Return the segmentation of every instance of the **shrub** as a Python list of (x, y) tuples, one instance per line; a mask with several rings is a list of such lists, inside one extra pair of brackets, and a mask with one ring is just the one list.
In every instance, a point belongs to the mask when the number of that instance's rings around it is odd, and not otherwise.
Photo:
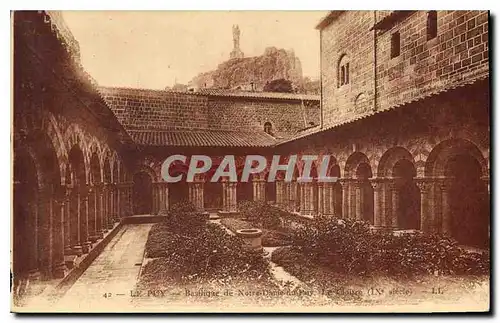
[(280, 227), (281, 223), (281, 217), (287, 211), (284, 211), (263, 201), (245, 201), (240, 203), (238, 207), (243, 218), (255, 224), (259, 227), (271, 229), (276, 229)]
[[(267, 260), (260, 255), (245, 249), (240, 238), (230, 235), (223, 229), (215, 224), (209, 223), (204, 229), (190, 235), (183, 235), (177, 232), (170, 232), (165, 224), (158, 224), (153, 227), (148, 238), (147, 247), (149, 257), (162, 257), (149, 262), (145, 267), (142, 274), (144, 282), (156, 283), (159, 276), (161, 280), (180, 281), (186, 283), (201, 280), (205, 281), (210, 280), (220, 282), (266, 279), (270, 277)], [(152, 241), (162, 235), (162, 243), (156, 244)], [(152, 246), (162, 246), (152, 250)]]
[(425, 273), (458, 274), (486, 274), (489, 270), (489, 255), (485, 254), (481, 255), (469, 253), (460, 248), (455, 241), (449, 238), (419, 233), (396, 236), (389, 232), (373, 232), (370, 228), (368, 223), (349, 219), (339, 219), (327, 217), (316, 217), (311, 225), (298, 228), (293, 234), (294, 245), (313, 262), (326, 266), (337, 272), (357, 274), (367, 274), (380, 273), (395, 276), (409, 276)]
[(171, 231), (178, 232), (185, 232), (198, 231), (205, 227), (207, 223), (208, 218), (189, 201), (182, 201), (173, 205), (168, 212), (165, 222)]

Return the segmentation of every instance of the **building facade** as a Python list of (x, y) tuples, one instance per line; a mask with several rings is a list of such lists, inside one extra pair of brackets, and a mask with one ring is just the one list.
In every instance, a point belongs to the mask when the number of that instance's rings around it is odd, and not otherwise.
[[(483, 248), (489, 245), (490, 201), (490, 120), (488, 11), (333, 11), (317, 25), (321, 36), (321, 96), (275, 93), (256, 93), (210, 90), (191, 93), (137, 89), (99, 87), (80, 65), (78, 44), (57, 12), (17, 12), (13, 14), (14, 36), (13, 193), (13, 273), (16, 278), (30, 280), (49, 280), (63, 277), (124, 217), (134, 214), (161, 214), (177, 201), (188, 199), (202, 210), (236, 212), (241, 200), (266, 200), (301, 216), (325, 215), (367, 220), (375, 227), (396, 230), (414, 230), (451, 235), (462, 244)], [(224, 155), (235, 155), (240, 177), (245, 155), (282, 156), (285, 164), (289, 155), (319, 155), (311, 170), (313, 182), (299, 182), (303, 163), (298, 163), (291, 183), (285, 182), (281, 173), (276, 182), (268, 182), (266, 171), (245, 183), (222, 180), (213, 184), (204, 177), (196, 178), (194, 183), (165, 184), (160, 176), (163, 159), (174, 154), (211, 156), (216, 168)], [(321, 157), (330, 156), (328, 175), (339, 177), (335, 183), (323, 183), (317, 179)], [(171, 173), (186, 173), (187, 164), (174, 164)]]

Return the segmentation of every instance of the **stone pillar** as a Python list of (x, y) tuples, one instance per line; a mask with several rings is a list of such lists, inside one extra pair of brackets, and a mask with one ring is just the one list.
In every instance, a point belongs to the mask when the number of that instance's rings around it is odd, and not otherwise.
[(293, 181), (289, 183), (289, 193), (290, 209), (295, 212), (297, 211), (297, 210), (300, 206), (300, 198), (299, 200), (300, 195), (298, 193), (298, 183), (295, 181)]
[(384, 216), (384, 183), (383, 178), (376, 178), (374, 179), (369, 179), (370, 183), (373, 190), (373, 225), (376, 227), (385, 227)]
[(200, 180), (194, 180), (196, 181), (192, 183), (192, 201), (196, 208), (200, 210), (204, 210), (204, 182)]
[(165, 202), (164, 200), (165, 206), (165, 210), (169, 210), (169, 188), (167, 183), (166, 182), (164, 186)]
[(112, 219), (114, 223), (120, 222), (119, 221), (118, 204), (118, 187), (116, 183), (114, 183), (113, 186), (113, 214)]
[(81, 226), (80, 239), (83, 253), (88, 253), (91, 248), (91, 243), (89, 240), (89, 229), (88, 225), (89, 221), (89, 213), (88, 202), (89, 192), (88, 187), (84, 187), (82, 192), (81, 199), (82, 204), (81, 205), (81, 214), (80, 212), (81, 220)]
[(111, 183), (107, 184), (107, 193), (108, 191), (107, 198), (107, 204), (108, 202), (107, 210), (107, 214), (106, 218), (107, 222), (106, 222), (108, 230), (111, 230), (114, 226), (114, 224), (112, 214), (112, 199), (113, 195), (112, 193), (113, 187)]
[(53, 261), (52, 263), (53, 253), (52, 245), (53, 235), (53, 229), (54, 211), (53, 198), (47, 188), (40, 189), (38, 194), (39, 198), (39, 206), (38, 204), (40, 218), (38, 232), (37, 231), (38, 239), (38, 244), (39, 268), (41, 272), (41, 278), (44, 280), (50, 279), (52, 274), (52, 269)]
[(325, 202), (324, 187), (324, 183), (320, 182), (314, 182), (313, 185), (317, 185), (317, 204), (316, 202), (317, 208), (316, 213), (319, 214), (324, 214), (325, 212), (325, 208), (324, 204)]
[(303, 182), (297, 182), (298, 187), (299, 201), (299, 211), (301, 214), (305, 214), (307, 202), (305, 198), (305, 183)]
[(420, 209), (421, 207), (420, 229), (424, 232), (432, 232), (433, 221), (433, 217), (431, 207), (431, 188), (432, 184), (429, 179), (423, 178), (416, 178), (416, 184), (420, 191)]
[(350, 195), (349, 184), (349, 180), (347, 179), (341, 179), (340, 182), (342, 189), (342, 218), (346, 218), (346, 219), (350, 218), (350, 214), (349, 209), (350, 211), (349, 202), (350, 198), (349, 193)]
[(79, 187), (75, 188), (75, 202), (76, 220), (76, 224), (74, 230), (76, 234), (75, 236), (76, 240), (72, 241), (73, 246), (72, 244), (73, 253), (77, 255), (77, 256), (81, 256), (83, 253), (81, 242), (81, 218), (83, 214), (82, 209), (82, 205), (80, 189)]
[(122, 215), (122, 187), (120, 183), (117, 183), (116, 186), (116, 216), (118, 221), (121, 219)]
[(395, 229), (399, 227), (398, 219), (399, 209), (399, 192), (398, 183), (394, 180), (388, 185), (390, 185), (391, 197), (391, 226), (394, 230)]
[(104, 211), (104, 205), (105, 201), (104, 192), (104, 187), (101, 183), (98, 188), (97, 191), (98, 199), (97, 218), (96, 225), (98, 238), (102, 239), (104, 235)]
[(109, 200), (109, 188), (108, 184), (104, 183), (102, 187), (103, 191), (103, 201), (102, 212), (103, 210), (102, 217), (102, 229), (104, 233), (108, 232), (108, 220)]
[(65, 242), (64, 227), (65, 209), (66, 199), (65, 192), (59, 192), (59, 194), (54, 201), (53, 206), (54, 225), (53, 242), (53, 278), (62, 278), (65, 276), (67, 268), (66, 267), (64, 257), (64, 246)]
[(92, 201), (93, 205), (92, 210), (94, 211), (93, 213), (89, 215), (92, 220), (92, 234), (90, 238), (92, 242), (93, 242), (97, 241), (100, 237), (100, 233), (101, 229), (98, 225), (99, 211), (99, 191), (98, 193), (99, 188), (97, 185), (93, 185), (92, 188)]
[(237, 212), (237, 204), (236, 191), (236, 187), (237, 183), (233, 182), (228, 182), (228, 190), (229, 190), (228, 194), (228, 198), (229, 202), (228, 207), (229, 212)]
[(356, 180), (353, 184), (354, 192), (354, 201), (355, 219), (358, 220), (362, 220), (363, 218), (362, 209), (363, 211), (362, 204), (363, 204), (362, 197), (362, 183), (360, 180)]
[(278, 207), (282, 208), (284, 203), (283, 204), (284, 188), (284, 183), (283, 179), (276, 179), (276, 203), (278, 206)]
[(97, 188), (93, 185), (89, 185), (89, 189), (88, 193), (89, 197), (88, 206), (89, 211), (88, 214), (88, 240), (91, 242), (95, 242), (98, 238), (96, 232), (97, 232), (96, 228), (97, 200)]
[(65, 198), (65, 202), (63, 205), (65, 209), (64, 214), (64, 253), (65, 255), (69, 255), (73, 254), (72, 249), (70, 231), (71, 227), (70, 228), (71, 222), (71, 216), (70, 199), (72, 192), (72, 188), (68, 187), (66, 190)]
[(452, 222), (450, 206), (450, 196), (449, 192), (452, 182), (448, 179), (444, 179), (439, 182), (439, 189), (441, 196), (441, 230), (442, 234), (448, 235), (452, 235)]
[(266, 197), (265, 190), (266, 180), (264, 179), (258, 179), (257, 182), (257, 187), (258, 197), (259, 197), (258, 201), (266, 201)]
[(328, 213), (333, 216), (340, 217), (341, 213), (341, 211), (337, 211), (335, 208), (335, 201), (336, 197), (335, 193), (336, 183), (328, 183), (327, 186), (328, 190), (327, 188), (328, 194), (327, 192), (328, 198)]

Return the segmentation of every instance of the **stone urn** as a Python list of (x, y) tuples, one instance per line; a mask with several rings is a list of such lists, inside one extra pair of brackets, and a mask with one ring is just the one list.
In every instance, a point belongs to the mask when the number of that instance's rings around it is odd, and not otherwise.
[(252, 229), (245, 229), (237, 230), (235, 234), (243, 239), (245, 248), (246, 248), (252, 251), (256, 251), (257, 252), (262, 251), (262, 230), (254, 228), (250, 228)]

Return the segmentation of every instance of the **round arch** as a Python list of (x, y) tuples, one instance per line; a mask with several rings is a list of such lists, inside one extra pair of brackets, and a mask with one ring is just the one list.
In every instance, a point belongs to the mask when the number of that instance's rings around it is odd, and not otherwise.
[(450, 139), (441, 142), (435, 146), (429, 155), (425, 164), (425, 176), (445, 176), (445, 171), (449, 160), (459, 155), (463, 155), (464, 154), (469, 155), (475, 159), (479, 165), (481, 170), (481, 176), (488, 176), (488, 166), (487, 161), (483, 156), (480, 149), (473, 143), (465, 139)]
[(387, 150), (382, 156), (378, 164), (377, 177), (394, 177), (394, 168), (397, 163), (402, 160), (408, 160), (411, 164), (415, 165), (414, 159), (410, 152), (406, 149), (398, 146), (399, 147), (393, 147)]

